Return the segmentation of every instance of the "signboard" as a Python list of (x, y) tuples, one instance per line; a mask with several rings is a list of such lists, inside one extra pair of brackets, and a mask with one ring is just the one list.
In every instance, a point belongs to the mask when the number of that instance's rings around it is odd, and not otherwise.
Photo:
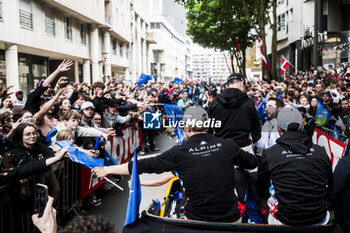
[[(120, 164), (127, 162), (133, 155), (134, 150), (137, 145), (138, 149), (142, 146), (142, 130), (140, 129), (136, 130), (131, 127), (128, 127), (122, 130), (124, 135), (121, 137), (114, 137), (110, 139), (107, 143), (105, 147), (106, 151)], [(90, 169), (84, 166), (81, 166), (81, 189), (80, 198), (83, 199), (95, 190), (105, 182), (105, 180), (95, 177), (91, 174)]]
[(312, 140), (313, 138), (313, 143), (319, 145), (324, 148), (329, 157), (330, 157), (332, 164), (333, 172), (338, 162), (343, 156), (345, 149), (346, 145), (340, 142), (326, 134), (317, 129), (315, 129), (315, 130)]

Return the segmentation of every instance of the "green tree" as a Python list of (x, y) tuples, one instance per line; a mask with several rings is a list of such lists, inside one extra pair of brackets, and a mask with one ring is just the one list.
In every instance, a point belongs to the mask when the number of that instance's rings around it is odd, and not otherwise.
[[(213, 48), (222, 51), (229, 52), (231, 59), (231, 71), (245, 74), (246, 48), (252, 46), (252, 42), (254, 38), (250, 33), (251, 28), (250, 21), (247, 15), (242, 11), (243, 3), (237, 0), (204, 0), (200, 1), (192, 0), (184, 1), (187, 12), (188, 28), (187, 32), (191, 37), (194, 42), (199, 44), (204, 47)], [(239, 44), (240, 49), (236, 48)]]

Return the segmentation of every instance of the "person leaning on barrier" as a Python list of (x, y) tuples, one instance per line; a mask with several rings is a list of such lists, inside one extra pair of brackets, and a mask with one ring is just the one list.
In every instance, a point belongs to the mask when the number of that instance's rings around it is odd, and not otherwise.
[[(256, 167), (258, 162), (255, 156), (242, 150), (231, 140), (217, 138), (212, 135), (207, 133), (207, 129), (203, 127), (193, 127), (189, 125), (185, 125), (184, 131), (188, 140), (181, 145), (175, 146), (158, 156), (138, 161), (138, 171), (141, 173), (159, 173), (176, 170), (180, 178), (183, 182), (186, 193), (189, 199), (185, 207), (185, 214), (188, 219), (211, 221), (235, 222), (241, 217), (237, 206), (237, 198), (234, 194), (234, 165), (238, 165), (244, 168), (251, 169)], [(108, 174), (130, 174), (132, 170), (132, 162), (126, 164), (106, 167), (97, 167), (92, 170), (94, 174), (102, 178)], [(207, 113), (202, 108), (190, 107), (184, 114), (184, 122), (193, 121), (204, 121), (208, 119)]]
[(288, 106), (281, 109), (277, 117), (278, 130), (281, 137), (276, 140), (277, 144), (264, 151), (258, 170), (258, 174), (257, 189), (261, 196), (267, 200), (270, 214), (267, 220), (269, 224), (306, 225), (319, 224), (327, 224), (329, 220), (329, 213), (327, 209), (327, 194), (332, 184), (332, 165), (328, 156), (323, 148), (312, 143), (312, 139), (305, 133), (300, 131), (303, 122), (302, 117), (299, 111), (292, 107)]

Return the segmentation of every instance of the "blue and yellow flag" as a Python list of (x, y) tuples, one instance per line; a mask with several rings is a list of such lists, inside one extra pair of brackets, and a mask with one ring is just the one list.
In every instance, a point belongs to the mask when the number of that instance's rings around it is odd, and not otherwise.
[(316, 100), (318, 101), (316, 110), (315, 119), (315, 123), (317, 127), (325, 127), (329, 125), (329, 121), (332, 119), (332, 115), (330, 112), (323, 104), (320, 100)]

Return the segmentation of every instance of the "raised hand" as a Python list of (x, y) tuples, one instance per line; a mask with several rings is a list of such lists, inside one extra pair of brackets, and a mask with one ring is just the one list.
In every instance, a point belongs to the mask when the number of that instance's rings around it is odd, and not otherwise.
[(70, 70), (71, 66), (73, 65), (73, 61), (69, 60), (65, 60), (67, 59), (63, 60), (63, 62), (58, 66), (57, 70), (60, 72), (64, 72)]

